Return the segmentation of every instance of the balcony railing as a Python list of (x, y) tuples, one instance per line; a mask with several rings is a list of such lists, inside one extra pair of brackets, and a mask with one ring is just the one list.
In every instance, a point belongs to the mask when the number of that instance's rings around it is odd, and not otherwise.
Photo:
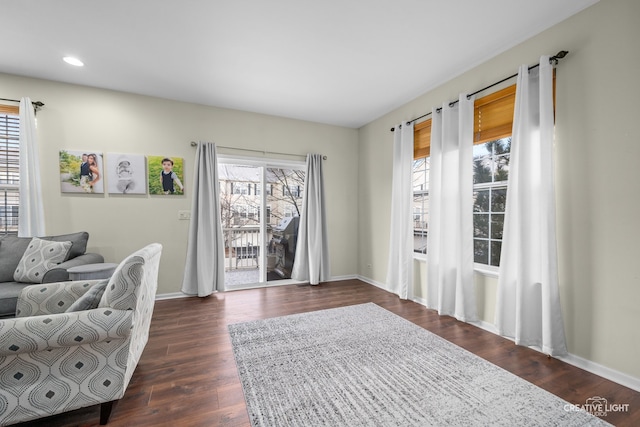
[[(248, 269), (252, 268), (256, 269), (259, 267), (261, 248), (266, 248), (266, 243), (261, 243), (260, 232), (259, 226), (243, 226), (237, 227), (223, 228), (225, 251), (225, 271), (229, 271), (241, 269)], [(271, 234), (269, 231), (266, 239), (267, 243), (271, 238)]]

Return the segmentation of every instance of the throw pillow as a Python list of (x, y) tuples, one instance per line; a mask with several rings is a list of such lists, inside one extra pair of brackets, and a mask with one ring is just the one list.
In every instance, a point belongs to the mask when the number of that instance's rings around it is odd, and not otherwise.
[(71, 306), (67, 308), (66, 312), (71, 312), (88, 310), (97, 308), (100, 301), (108, 283), (110, 279), (105, 279), (95, 284), (84, 294), (74, 302)]
[(70, 241), (58, 242), (44, 240), (34, 237), (25, 251), (14, 273), (14, 280), (18, 282), (29, 283), (41, 283), (46, 272), (53, 268), (57, 265), (64, 261), (72, 244)]

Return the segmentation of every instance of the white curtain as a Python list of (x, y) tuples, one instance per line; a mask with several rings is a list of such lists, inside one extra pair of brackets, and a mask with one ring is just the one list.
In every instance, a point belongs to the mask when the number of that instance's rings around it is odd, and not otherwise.
[(19, 113), (20, 119), (19, 164), (20, 173), (19, 182), (19, 205), (18, 228), (18, 236), (24, 237), (45, 236), (44, 212), (42, 204), (42, 195), (39, 157), (34, 107), (29, 97), (23, 97), (20, 102)]
[(559, 297), (557, 263), (553, 148), (554, 122), (552, 91), (552, 67), (547, 56), (543, 56), (537, 69), (528, 70), (527, 66), (520, 67), (517, 83), (510, 165), (502, 248), (499, 274), (496, 316), (496, 325), (500, 334), (515, 339), (516, 344), (539, 347), (546, 353), (552, 355), (566, 355), (565, 335)]
[(413, 193), (412, 182), (412, 170), (414, 139), (414, 126), (412, 121), (395, 127), (393, 146), (392, 194), (391, 203), (391, 214), (389, 254), (386, 283), (390, 291), (396, 294), (403, 299), (410, 298), (413, 284), (413, 241), (412, 208)]
[(182, 287), (182, 292), (189, 295), (208, 296), (215, 291), (224, 290), (224, 246), (221, 222), (220, 193), (216, 147), (214, 143), (197, 143), (194, 173), (192, 206), (187, 247), (187, 254), (184, 277)]
[(473, 132), (474, 100), (461, 93), (458, 103), (452, 107), (445, 103), (440, 112), (434, 109), (432, 116), (431, 153), (430, 168), (428, 237), (427, 248), (427, 306), (436, 310), (442, 315), (450, 315), (462, 321), (477, 321), (477, 313), (473, 275), (473, 160)]
[(312, 285), (316, 285), (329, 279), (330, 273), (325, 205), (323, 172), (322, 165), (322, 156), (318, 154), (308, 154), (306, 162), (305, 189), (303, 197), (303, 203), (298, 232), (298, 237), (294, 263), (291, 276), (294, 280), (307, 281)]

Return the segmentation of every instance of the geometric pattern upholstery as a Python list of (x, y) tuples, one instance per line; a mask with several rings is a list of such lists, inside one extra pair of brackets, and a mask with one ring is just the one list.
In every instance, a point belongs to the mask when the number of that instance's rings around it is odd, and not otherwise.
[(43, 240), (34, 236), (24, 253), (14, 273), (14, 280), (18, 282), (29, 283), (42, 283), (45, 273), (65, 260), (72, 245), (71, 241), (59, 242)]
[(26, 287), (18, 299), (18, 318), (0, 320), (0, 425), (4, 426), (118, 399), (123, 396), (146, 343), (155, 299), (159, 263), (162, 245), (154, 243), (134, 253), (122, 261), (108, 282), (98, 308), (68, 313), (63, 312), (98, 281), (66, 282)]
[(81, 311), (86, 310), (97, 308), (103, 295), (109, 280), (105, 279), (100, 281), (94, 285), (85, 293), (73, 303), (70, 307), (65, 310), (65, 312)]
[(26, 317), (43, 315), (48, 314), (63, 313), (76, 301), (88, 291), (96, 284), (107, 279), (101, 280), (90, 280), (41, 284), (28, 286), (23, 289), (17, 304), (16, 313), (16, 317)]

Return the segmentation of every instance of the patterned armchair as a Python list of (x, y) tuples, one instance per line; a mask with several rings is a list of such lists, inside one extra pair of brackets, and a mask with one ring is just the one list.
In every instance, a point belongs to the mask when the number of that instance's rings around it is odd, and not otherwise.
[(25, 287), (18, 300), (17, 318), (0, 320), (0, 425), (4, 426), (97, 404), (101, 404), (100, 424), (106, 424), (114, 402), (123, 396), (146, 343), (155, 300), (158, 270), (162, 246), (155, 242), (134, 253), (121, 262), (108, 282), (97, 308), (81, 311), (65, 312), (75, 301), (103, 282), (99, 280), (52, 283)]

